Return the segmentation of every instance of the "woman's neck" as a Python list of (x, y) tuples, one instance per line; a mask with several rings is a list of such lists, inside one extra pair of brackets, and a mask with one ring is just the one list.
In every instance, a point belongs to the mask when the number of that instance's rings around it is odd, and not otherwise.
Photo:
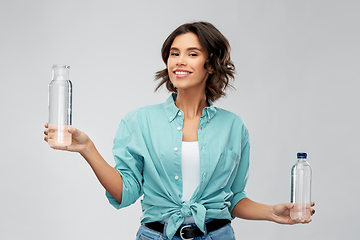
[(179, 91), (178, 92), (177, 97), (175, 101), (175, 105), (181, 110), (184, 112), (185, 116), (189, 118), (193, 118), (200, 117), (202, 114), (203, 109), (208, 106), (208, 104), (206, 98), (205, 91), (201, 92), (193, 92), (181, 90)]

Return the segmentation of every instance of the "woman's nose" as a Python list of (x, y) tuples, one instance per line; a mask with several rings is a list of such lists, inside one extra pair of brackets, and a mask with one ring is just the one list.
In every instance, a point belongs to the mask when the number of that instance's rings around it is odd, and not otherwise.
[(183, 56), (180, 55), (177, 60), (176, 65), (179, 66), (186, 65), (186, 61)]

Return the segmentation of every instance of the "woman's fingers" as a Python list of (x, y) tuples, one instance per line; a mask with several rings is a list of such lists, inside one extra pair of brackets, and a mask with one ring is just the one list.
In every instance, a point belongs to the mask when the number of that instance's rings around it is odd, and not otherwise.
[(75, 136), (79, 135), (79, 130), (78, 130), (74, 127), (68, 127), (68, 129), (67, 129), (69, 133), (70, 133)]
[[(311, 208), (310, 211), (310, 212), (312, 216), (315, 212), (315, 209)], [(311, 202), (311, 207), (314, 207), (315, 203), (313, 202)]]
[(76, 128), (74, 127), (69, 127), (68, 130), (68, 132), (72, 134), (73, 136), (73, 137), (77, 138), (80, 137), (80, 136), (82, 132)]
[(306, 219), (308, 220), (304, 220), (302, 223), (306, 224), (304, 223), (309, 223), (313, 220), (309, 219)]
[(315, 212), (315, 211), (316, 210), (312, 209), (310, 211), (312, 216)]
[(44, 126), (45, 127), (44, 134), (47, 135), (48, 135), (48, 123), (45, 123)]
[(58, 150), (68, 150), (68, 146), (49, 146), (53, 149)]
[(45, 137), (44, 135), (44, 141), (48, 142), (48, 135), (49, 131), (48, 127), (48, 123), (45, 123), (44, 126), (45, 128), (44, 133)]
[(288, 209), (292, 209), (294, 206), (294, 204), (292, 203), (287, 203), (287, 205), (286, 205)]
[(48, 135), (49, 131), (48, 127), (48, 123), (45, 123), (44, 126), (45, 128), (44, 133), (45, 137), (44, 135), (44, 141), (48, 142)]
[(302, 224), (306, 224), (311, 222), (313, 220), (309, 218), (310, 219), (304, 220), (295, 220), (294, 223), (297, 224), (301, 223)]

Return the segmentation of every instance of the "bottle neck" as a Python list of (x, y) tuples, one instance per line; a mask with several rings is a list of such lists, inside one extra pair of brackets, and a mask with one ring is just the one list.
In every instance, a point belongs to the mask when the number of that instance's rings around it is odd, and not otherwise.
[(66, 65), (54, 65), (53, 68), (53, 76), (52, 80), (65, 80), (63, 81), (69, 80), (69, 69), (70, 67)]

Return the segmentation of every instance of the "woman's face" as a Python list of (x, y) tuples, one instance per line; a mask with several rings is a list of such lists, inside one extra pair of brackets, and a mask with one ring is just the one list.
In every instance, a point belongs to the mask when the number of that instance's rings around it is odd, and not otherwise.
[(208, 71), (204, 68), (208, 55), (206, 51), (202, 47), (196, 34), (190, 32), (184, 34), (178, 35), (174, 40), (172, 44), (170, 49), (170, 53), (167, 62), (167, 68), (169, 77), (172, 83), (178, 90), (186, 90), (191, 88), (200, 90), (205, 92), (206, 81), (209, 75)]

